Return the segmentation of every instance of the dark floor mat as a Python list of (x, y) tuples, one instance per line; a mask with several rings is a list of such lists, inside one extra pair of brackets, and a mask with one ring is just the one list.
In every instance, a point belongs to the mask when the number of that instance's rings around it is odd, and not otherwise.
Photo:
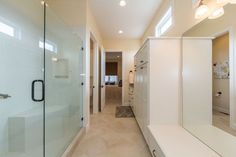
[(127, 118), (134, 117), (134, 115), (131, 107), (129, 106), (120, 106), (116, 107), (116, 115), (115, 113), (116, 118)]

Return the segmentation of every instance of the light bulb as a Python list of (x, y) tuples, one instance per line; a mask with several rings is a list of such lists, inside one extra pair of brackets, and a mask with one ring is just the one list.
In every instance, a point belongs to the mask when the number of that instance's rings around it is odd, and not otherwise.
[(224, 8), (222, 7), (220, 8), (219, 8), (212, 12), (212, 14), (207, 18), (211, 19), (215, 19), (220, 17), (224, 15)]
[(121, 7), (123, 7), (127, 5), (126, 1), (125, 0), (121, 0), (119, 4), (120, 4)]
[(207, 12), (208, 14), (209, 9), (207, 5), (201, 4), (203, 5), (200, 5), (197, 9), (195, 13), (195, 18), (198, 19), (199, 19), (205, 16), (206, 14)]
[(123, 31), (121, 30), (118, 31), (119, 34), (123, 34)]

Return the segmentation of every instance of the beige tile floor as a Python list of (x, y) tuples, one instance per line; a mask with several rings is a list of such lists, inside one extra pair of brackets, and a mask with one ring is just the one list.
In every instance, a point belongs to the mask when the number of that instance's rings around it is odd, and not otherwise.
[(115, 118), (115, 110), (116, 104), (110, 104), (105, 107), (103, 112), (95, 115), (91, 115), (91, 126), (88, 132), (77, 147), (75, 151), (71, 157), (151, 157), (149, 150), (136, 122), (134, 118), (120, 118), (122, 119)]
[(234, 136), (236, 136), (236, 130), (232, 129), (230, 126), (230, 116), (228, 115), (214, 110), (213, 113), (213, 125), (229, 133)]

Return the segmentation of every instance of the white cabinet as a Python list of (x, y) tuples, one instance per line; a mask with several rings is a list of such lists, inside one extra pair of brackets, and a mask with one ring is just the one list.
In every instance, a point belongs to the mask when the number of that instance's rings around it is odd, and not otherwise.
[(148, 79), (147, 75), (148, 65), (149, 64), (145, 63), (143, 64), (142, 64), (136, 68), (135, 80), (134, 95), (134, 104), (133, 106), (136, 119), (144, 135), (145, 139), (147, 138), (146, 134), (147, 130), (148, 118), (148, 112), (147, 105), (148, 107), (147, 100), (147, 87)]
[[(217, 154), (206, 146), (184, 129), (181, 127), (182, 107), (181, 103), (182, 93), (181, 85), (182, 83), (182, 65), (181, 60), (183, 55), (183, 65), (191, 63), (191, 65), (195, 62), (196, 58), (190, 53), (191, 49), (196, 48), (196, 42), (188, 39), (174, 38), (152, 38), (147, 40), (135, 56), (134, 102), (133, 108), (137, 121), (150, 149), (153, 157), (209, 157), (218, 157)], [(191, 72), (189, 69), (183, 68), (183, 78), (186, 79)], [(199, 46), (204, 49), (205, 42), (201, 41)], [(184, 60), (189, 54), (192, 60)], [(197, 85), (189, 84), (188, 88), (192, 87)], [(182, 44), (187, 44), (188, 46), (182, 47)], [(202, 56), (206, 55), (203, 49)], [(183, 47), (183, 54), (181, 52)], [(194, 107), (190, 108), (194, 110)]]
[(181, 65), (180, 61), (181, 51), (181, 38), (153, 38), (147, 40), (135, 56), (135, 65), (134, 98), (134, 102), (133, 109), (138, 123), (148, 144), (149, 136), (148, 125), (160, 125), (165, 124), (172, 125), (178, 125), (180, 117), (179, 115), (180, 89), (180, 69)]

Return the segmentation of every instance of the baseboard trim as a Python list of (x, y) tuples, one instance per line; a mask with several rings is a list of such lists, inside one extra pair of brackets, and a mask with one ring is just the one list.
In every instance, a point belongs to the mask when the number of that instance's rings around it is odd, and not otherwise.
[(223, 108), (218, 106), (213, 106), (213, 109), (217, 111), (229, 114), (229, 113), (228, 109)]
[(82, 128), (81, 130), (76, 136), (72, 142), (67, 148), (63, 155), (61, 156), (64, 157), (71, 157), (73, 153), (74, 152), (77, 145), (78, 145), (85, 134), (86, 132), (86, 128)]
[(231, 123), (231, 126), (229, 126), (233, 129), (236, 129), (236, 124), (235, 123)]

